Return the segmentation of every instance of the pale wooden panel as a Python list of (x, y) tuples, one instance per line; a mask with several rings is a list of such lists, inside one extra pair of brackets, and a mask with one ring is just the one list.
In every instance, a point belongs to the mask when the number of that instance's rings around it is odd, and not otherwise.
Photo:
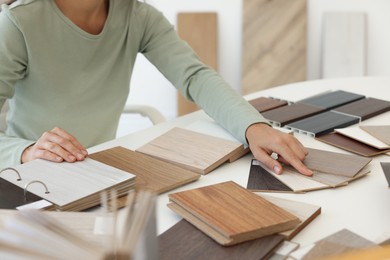
[[(217, 38), (217, 14), (212, 12), (207, 13), (178, 13), (177, 20), (177, 29), (179, 36), (191, 46), (197, 54), (202, 62), (214, 69), (218, 71), (217, 60), (217, 47), (218, 43)], [(200, 109), (194, 103), (187, 101), (179, 92), (178, 97), (178, 116), (183, 115)]]
[(306, 80), (306, 65), (307, 5), (306, 0), (244, 0), (243, 17), (242, 75), (241, 86), (242, 93), (246, 94), (260, 90), (284, 84)]
[(365, 13), (355, 12), (357, 13), (332, 12), (324, 14), (323, 31), (323, 56), (322, 77), (327, 78), (364, 76), (366, 71), (366, 17)]

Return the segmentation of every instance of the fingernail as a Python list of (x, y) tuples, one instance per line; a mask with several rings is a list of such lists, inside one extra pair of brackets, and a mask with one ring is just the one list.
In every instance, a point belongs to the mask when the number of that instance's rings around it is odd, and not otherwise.
[(77, 153), (76, 155), (78, 159), (79, 160), (80, 160), (84, 159), (84, 155), (80, 153)]
[(86, 150), (82, 150), (82, 154), (83, 153), (85, 157), (86, 155), (87, 157), (88, 153)]
[(75, 161), (76, 159), (73, 155), (69, 155), (71, 156), (68, 156), (68, 159), (71, 161)]
[(280, 167), (278, 166), (274, 166), (274, 168), (273, 169), (276, 174), (279, 174), (280, 170)]
[(54, 158), (56, 159), (56, 161), (60, 162), (64, 159), (63, 158), (58, 156), (59, 157)]

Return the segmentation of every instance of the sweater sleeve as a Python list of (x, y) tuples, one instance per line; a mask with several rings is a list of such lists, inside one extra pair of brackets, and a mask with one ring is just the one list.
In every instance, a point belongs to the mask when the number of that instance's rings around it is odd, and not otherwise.
[(204, 65), (187, 43), (180, 39), (173, 27), (162, 14), (152, 7), (148, 7), (144, 6), (143, 10), (139, 8), (136, 15), (138, 23), (143, 25), (142, 39), (140, 49), (145, 56), (186, 98), (196, 103), (211, 117), (240, 141), (243, 143), (247, 143), (245, 136), (246, 129), (251, 125), (255, 123), (268, 123), (260, 113), (256, 110), (241, 96), (224, 81), (222, 77), (212, 69)]
[[(26, 73), (27, 63), (27, 56), (26, 49), (22, 33), (18, 29), (14, 22), (10, 18), (7, 6), (3, 6), (3, 10), (0, 14), (0, 94), (0, 111), (7, 99), (11, 99), (14, 95), (16, 82), (24, 77)], [(26, 140), (15, 136), (9, 136), (4, 132), (0, 132), (0, 168), (8, 167), (22, 163), (21, 162), (21, 155), (25, 148), (29, 146), (34, 142), (30, 140)]]

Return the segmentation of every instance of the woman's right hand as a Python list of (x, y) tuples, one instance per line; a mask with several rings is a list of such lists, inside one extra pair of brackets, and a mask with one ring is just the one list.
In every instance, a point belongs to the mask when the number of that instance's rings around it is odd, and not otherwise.
[(88, 153), (86, 149), (82, 146), (76, 138), (71, 135), (61, 128), (56, 127), (51, 130), (44, 133), (42, 135), (35, 144), (25, 149), (22, 155), (22, 164), (27, 162), (38, 158), (56, 162), (64, 162), (62, 161), (71, 162), (82, 161), (87, 157)]

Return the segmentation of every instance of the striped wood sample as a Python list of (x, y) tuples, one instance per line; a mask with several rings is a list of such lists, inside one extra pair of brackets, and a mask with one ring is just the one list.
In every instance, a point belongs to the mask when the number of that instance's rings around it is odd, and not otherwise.
[(199, 174), (193, 172), (168, 162), (160, 160), (150, 156), (132, 151), (120, 146), (94, 153), (88, 156), (94, 159), (101, 162), (123, 170), (132, 173), (136, 175), (136, 188), (139, 188), (151, 190), (158, 194), (165, 192), (183, 185), (196, 180), (199, 178)]
[(379, 149), (390, 149), (390, 144), (387, 144), (381, 141), (369, 133), (364, 130), (360, 127), (349, 127), (347, 128), (335, 129), (335, 132), (346, 136), (376, 148)]
[(233, 141), (181, 128), (175, 127), (144, 145), (135, 150), (137, 151), (176, 164), (200, 174), (207, 174), (219, 166), (223, 163), (228, 161), (232, 157), (236, 157), (238, 153), (242, 152), (244, 148), (243, 144)]
[(321, 107), (327, 110), (331, 109), (365, 98), (365, 96), (363, 95), (353, 93), (341, 90), (337, 90), (319, 95), (317, 95), (299, 101), (298, 103), (301, 103), (308, 104)]
[(211, 237), (220, 244), (225, 245), (231, 245), (288, 230), (297, 226), (300, 222), (296, 216), (243, 188), (232, 181), (222, 183), (171, 194), (169, 196), (171, 203), (167, 204), (171, 209)]
[[(202, 62), (209, 66), (215, 70), (218, 70), (218, 34), (217, 13), (211, 12), (197, 12), (193, 13), (181, 12), (177, 16), (177, 29), (178, 35), (192, 47)], [(185, 99), (182, 94), (178, 93), (178, 116), (183, 115), (195, 111), (199, 109), (196, 104)]]
[(278, 247), (284, 240), (284, 236), (277, 234), (267, 236), (249, 241), (226, 247), (219, 244), (187, 221), (183, 219), (159, 236), (159, 248), (160, 252), (159, 257), (161, 260), (184, 259), (199, 259), (218, 260), (222, 259), (231, 260), (240, 259), (253, 260), (264, 259)]
[(243, 94), (251, 93), (256, 91), (289, 83), (303, 81), (306, 79), (307, 25), (307, 0), (275, 0), (271, 1), (267, 0), (243, 0), (243, 26), (242, 67), (241, 90)]
[(361, 117), (361, 120), (365, 120), (380, 114), (390, 111), (390, 103), (389, 101), (372, 98), (364, 98), (336, 108), (333, 110), (342, 113), (356, 116)]

